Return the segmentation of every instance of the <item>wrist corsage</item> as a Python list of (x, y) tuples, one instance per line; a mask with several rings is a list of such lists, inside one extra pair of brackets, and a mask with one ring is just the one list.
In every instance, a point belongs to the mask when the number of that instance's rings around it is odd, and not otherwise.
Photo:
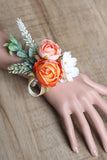
[[(63, 53), (61, 52), (61, 48), (55, 43), (51, 40), (46, 40), (48, 39), (43, 40), (39, 47), (37, 46), (29, 33), (21, 19), (17, 18), (17, 22), (19, 29), (21, 32), (25, 42), (24, 46), (22, 46), (22, 42), (21, 41), (17, 41), (16, 38), (15, 39), (11, 33), (10, 36), (9, 42), (4, 44), (4, 47), (8, 47), (10, 56), (11, 55), (15, 54), (19, 57), (23, 58), (22, 62), (9, 66), (8, 69), (9, 73), (16, 74), (21, 74), (29, 76), (28, 89), (29, 92), (32, 96), (37, 97), (43, 94), (50, 89), (48, 88), (56, 86), (57, 82), (73, 81), (73, 77), (74, 77), (78, 76), (79, 72), (79, 70), (76, 66), (77, 59), (71, 56), (71, 52), (70, 51), (66, 51)], [(36, 94), (32, 89), (32, 87), (35, 87), (39, 82), (40, 89), (40, 93)]]

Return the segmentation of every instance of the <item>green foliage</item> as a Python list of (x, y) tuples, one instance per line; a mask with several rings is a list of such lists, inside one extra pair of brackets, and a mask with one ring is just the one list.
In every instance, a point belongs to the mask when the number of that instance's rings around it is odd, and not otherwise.
[(59, 63), (62, 59), (62, 56), (61, 55), (58, 59)]
[(49, 92), (50, 88), (51, 87), (46, 87), (46, 91)]
[(18, 57), (25, 58), (32, 58), (33, 59), (34, 58), (34, 54), (37, 54), (36, 49), (38, 48), (36, 46), (32, 48), (29, 46), (29, 48), (25, 47), (29, 45), (25, 43), (24, 46), (24, 51), (22, 48), (22, 42), (21, 41), (17, 41), (16, 38), (15, 39), (11, 33), (9, 36), (10, 37), (9, 42), (10, 43), (6, 43), (2, 46), (7, 47), (8, 47), (10, 55), (14, 55), (13, 54), (14, 51)]
[(9, 54), (12, 56), (14, 52), (18, 57), (25, 58), (22, 62), (15, 64), (12, 65), (8, 67), (9, 73), (18, 74), (25, 74), (25, 75), (30, 73), (34, 70), (33, 69), (34, 64), (36, 61), (34, 57), (35, 54), (37, 54), (37, 47), (35, 46), (32, 48), (31, 46), (27, 46), (29, 45), (25, 43), (24, 46), (25, 47), (22, 47), (22, 43), (21, 41), (17, 41), (16, 38), (15, 39), (11, 33), (9, 36), (10, 37), (9, 42), (4, 44), (3, 46), (6, 47), (8, 47), (9, 51)]
[(14, 64), (8, 67), (9, 73), (16, 74), (22, 74), (26, 75), (32, 72), (33, 70), (33, 66), (35, 62), (34, 60), (30, 60), (28, 57), (26, 60), (25, 58), (22, 62), (15, 64)]
[(29, 48), (28, 56), (32, 58), (33, 58), (34, 54), (34, 50), (31, 48)]
[(22, 45), (21, 41), (18, 41), (18, 47), (21, 51), (22, 49)]
[(18, 58), (19, 57), (23, 57), (21, 58), (25, 57), (28, 57), (25, 51), (23, 50), (19, 50), (17, 53)]
[(9, 53), (12, 57), (13, 52), (11, 51), (9, 51)]
[(12, 43), (17, 45), (18, 43), (16, 39), (17, 38), (14, 38), (12, 34), (9, 34), (10, 40)]
[(7, 47), (8, 47), (9, 43), (6, 43), (2, 46)]
[(11, 51), (18, 51), (18, 46), (17, 45), (13, 43), (9, 43), (8, 49)]

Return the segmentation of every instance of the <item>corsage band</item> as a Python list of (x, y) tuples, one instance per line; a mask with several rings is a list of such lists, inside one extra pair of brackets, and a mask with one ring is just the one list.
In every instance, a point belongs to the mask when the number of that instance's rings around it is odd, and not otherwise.
[[(28, 88), (28, 92), (34, 97), (37, 97), (44, 94), (45, 92), (49, 90), (50, 87), (52, 87), (56, 86), (57, 82), (61, 82), (62, 83), (68, 81), (73, 81), (74, 76), (75, 77), (79, 75), (79, 70), (76, 66), (77, 59), (71, 56), (71, 52), (70, 51), (66, 51), (62, 54), (61, 49), (58, 44), (55, 43), (51, 40), (46, 39), (41, 42), (40, 46), (37, 46), (26, 28), (24, 24), (20, 18), (17, 19), (17, 24), (21, 32), (25, 42), (24, 46), (22, 46), (22, 42), (21, 41), (17, 41), (16, 38), (15, 39), (11, 33), (10, 36), (9, 42), (4, 44), (4, 47), (8, 47), (10, 56), (11, 55), (15, 54), (19, 57), (25, 58), (19, 63), (15, 64), (14, 64), (8, 67), (8, 69), (9, 73), (16, 74), (21, 74), (29, 76)], [(32, 87), (35, 87), (38, 83), (40, 87), (40, 92), (41, 93), (37, 94), (33, 91)]]

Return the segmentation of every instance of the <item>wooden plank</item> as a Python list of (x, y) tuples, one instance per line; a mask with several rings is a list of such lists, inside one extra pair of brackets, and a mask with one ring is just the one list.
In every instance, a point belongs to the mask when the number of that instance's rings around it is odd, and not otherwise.
[[(107, 14), (107, 1), (105, 0), (99, 1), (101, 0), (81, 0), (65, 0), (25, 0), (21, 1), (13, 0), (0, 0), (0, 29), (8, 33), (14, 34), (18, 39), (22, 39), (17, 27), (16, 22), (17, 17), (21, 17), (30, 32), (37, 43), (40, 44), (41, 40), (47, 38), (53, 40), (59, 44), (63, 51), (68, 50), (72, 50), (72, 55), (78, 58), (78, 65), (81, 71), (88, 75), (97, 82), (107, 85)], [(0, 70), (0, 160), (12, 160), (10, 159), (19, 160), (58, 160), (62, 159), (63, 160), (86, 160), (84, 159), (90, 160), (95, 159), (90, 155), (83, 139), (76, 128), (76, 134), (80, 148), (80, 153), (77, 155), (71, 151), (66, 135), (61, 127), (60, 120), (55, 110), (47, 103), (43, 97), (39, 97), (38, 99), (35, 99), (28, 94), (27, 89), (27, 81), (21, 77), (10, 75), (6, 71)], [(92, 130), (99, 152), (99, 156), (98, 160), (106, 160), (107, 155), (105, 154), (93, 129)], [(106, 129), (107, 127), (107, 117), (102, 114)]]

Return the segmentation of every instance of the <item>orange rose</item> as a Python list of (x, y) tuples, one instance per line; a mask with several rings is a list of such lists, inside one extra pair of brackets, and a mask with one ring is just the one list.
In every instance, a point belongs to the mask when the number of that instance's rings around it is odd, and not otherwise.
[(58, 59), (61, 54), (61, 49), (57, 44), (50, 40), (43, 40), (40, 47), (39, 46), (38, 52), (40, 56), (41, 57), (45, 59), (49, 59), (54, 60)]
[(38, 60), (34, 65), (33, 70), (36, 74), (37, 80), (38, 78), (39, 83), (47, 87), (54, 87), (58, 81), (58, 80), (62, 78), (62, 72), (63, 74), (61, 63), (57, 61), (48, 60), (40, 59), (42, 60)]

